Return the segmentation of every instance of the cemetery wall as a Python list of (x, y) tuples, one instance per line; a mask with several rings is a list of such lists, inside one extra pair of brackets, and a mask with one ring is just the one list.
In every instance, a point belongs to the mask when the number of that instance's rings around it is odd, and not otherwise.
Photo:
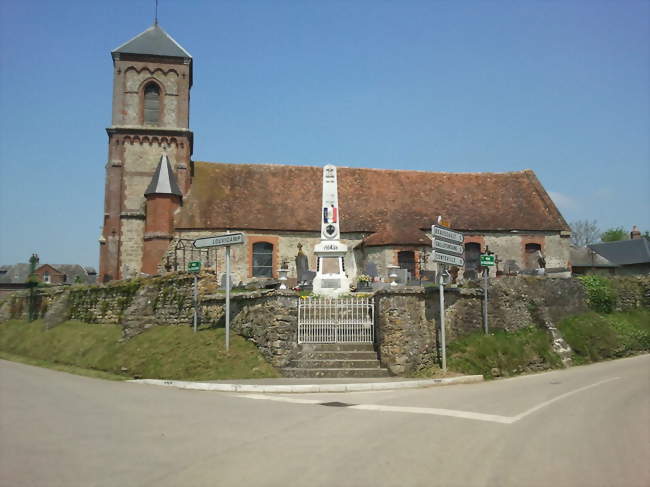
[[(153, 326), (193, 326), (193, 276), (183, 273), (161, 277), (112, 282), (103, 286), (82, 286), (39, 288), (35, 294), (37, 316), (44, 319), (48, 328), (69, 319), (76, 319), (91, 323), (109, 323), (122, 326), (124, 338), (132, 337)], [(437, 287), (384, 289), (375, 293), (376, 343), (381, 364), (395, 374), (409, 374), (434, 364), (438, 359), (439, 296)], [(490, 281), (488, 317), (490, 329), (516, 330), (531, 325), (549, 327), (566, 316), (588, 310), (582, 284), (576, 279), (557, 279), (526, 277), (505, 277)], [(278, 367), (286, 366), (297, 351), (297, 313), (299, 297), (291, 291), (260, 290), (231, 294), (232, 330), (255, 343), (269, 362)], [(449, 341), (482, 329), (482, 291), (479, 287), (446, 288), (445, 296), (446, 318), (446, 335)], [(200, 327), (225, 326), (225, 295), (219, 288), (216, 273), (202, 272), (199, 281)], [(625, 310), (643, 307), (650, 308), (650, 275), (613, 279), (617, 297), (616, 309)], [(0, 302), (0, 321), (28, 318), (29, 291), (22, 291), (2, 298)]]

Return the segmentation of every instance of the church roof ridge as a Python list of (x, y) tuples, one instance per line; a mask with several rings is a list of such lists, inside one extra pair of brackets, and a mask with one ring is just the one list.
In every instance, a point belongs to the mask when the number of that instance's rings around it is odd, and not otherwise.
[(114, 49), (111, 53), (145, 54), (161, 56), (192, 58), (188, 51), (183, 48), (178, 42), (161, 27), (156, 23), (144, 31)]
[[(488, 176), (492, 175), (497, 176), (520, 175), (534, 173), (533, 169), (526, 169), (511, 171), (496, 172), (494, 171), (472, 172), (435, 171), (419, 169), (403, 169), (381, 168), (347, 166), (334, 164), (337, 169), (368, 171), (375, 171), (401, 173), (415, 173), (445, 175), (475, 175)], [(310, 165), (277, 163), (240, 163), (213, 161), (201, 161), (197, 160), (193, 163), (238, 167), (258, 167), (281, 168), (308, 168), (321, 170), (327, 164), (319, 165)]]

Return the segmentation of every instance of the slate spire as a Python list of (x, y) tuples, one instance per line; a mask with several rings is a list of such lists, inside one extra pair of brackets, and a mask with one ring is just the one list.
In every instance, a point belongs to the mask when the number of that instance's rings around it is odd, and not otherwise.
[(145, 196), (153, 194), (173, 194), (182, 197), (182, 193), (180, 190), (170, 163), (167, 154), (163, 153), (161, 156), (159, 163), (150, 183), (145, 192)]
[(111, 52), (115, 55), (120, 53), (129, 54), (140, 54), (171, 57), (193, 58), (190, 54), (163, 29), (156, 23), (143, 32), (121, 45)]

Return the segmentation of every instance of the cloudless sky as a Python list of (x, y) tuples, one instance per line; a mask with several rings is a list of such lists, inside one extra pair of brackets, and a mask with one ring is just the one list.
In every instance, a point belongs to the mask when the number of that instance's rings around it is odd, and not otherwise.
[[(650, 229), (650, 1), (588, 1), (280, 0), (159, 0), (159, 24), (194, 56), (194, 71), (190, 124), (195, 136), (193, 160), (242, 163), (280, 163), (463, 172), (497, 172), (533, 169), (568, 221), (594, 219), (602, 230), (613, 227)], [(154, 0), (0, 0), (0, 264), (25, 263), (33, 251), (39, 253), (42, 263), (78, 263), (97, 267), (107, 152), (106, 127), (110, 126), (112, 85), (111, 50), (148, 28), (153, 22)]]

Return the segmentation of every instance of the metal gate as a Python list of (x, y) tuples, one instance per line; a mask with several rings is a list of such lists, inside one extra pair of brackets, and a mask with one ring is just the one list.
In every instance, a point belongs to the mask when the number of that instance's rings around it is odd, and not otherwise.
[(374, 304), (372, 298), (303, 298), (299, 300), (298, 313), (298, 343), (374, 343)]

